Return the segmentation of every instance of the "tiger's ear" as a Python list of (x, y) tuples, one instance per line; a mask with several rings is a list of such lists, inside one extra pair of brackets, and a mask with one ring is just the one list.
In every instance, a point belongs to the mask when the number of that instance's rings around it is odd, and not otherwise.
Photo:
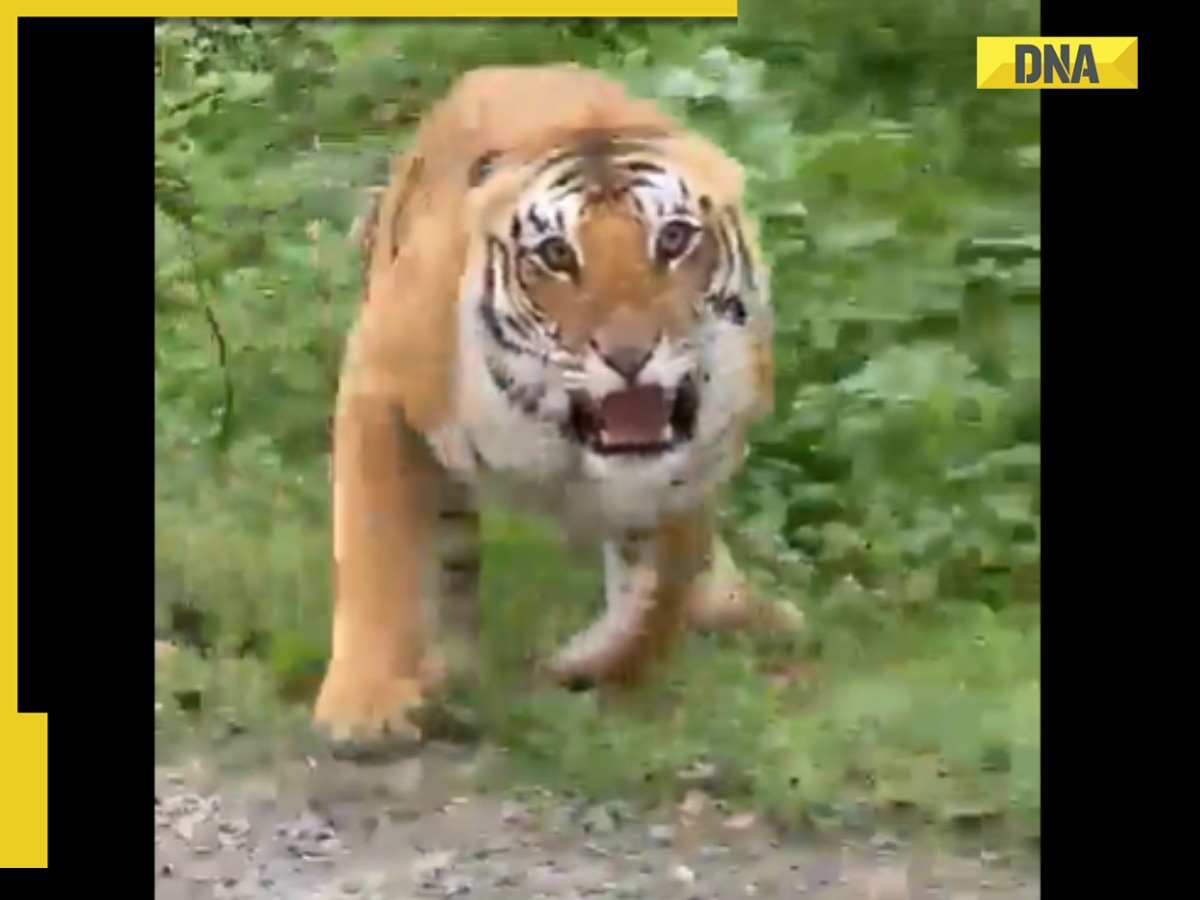
[(490, 169), (486, 176), (469, 189), (466, 198), (466, 216), (464, 221), (466, 229), (490, 232), (505, 228), (505, 220), (511, 212), (511, 208), (528, 180), (528, 167), (520, 164), (506, 164), (493, 156), (489, 161)]
[(400, 229), (401, 215), (412, 201), (418, 187), (423, 169), (423, 159), (413, 151), (393, 159), (388, 185), (369, 188), (366, 208), (351, 228), (350, 239), (359, 245), (367, 275), (381, 266), (387, 266), (396, 257), (402, 237)]
[(365, 191), (359, 214), (355, 218), (347, 235), (347, 241), (358, 251), (360, 259), (360, 273), (363, 286), (367, 284), (378, 227), (379, 210), (386, 188), (382, 186), (372, 186)]
[(744, 170), (739, 163), (711, 142), (698, 135), (683, 133), (668, 138), (666, 144), (668, 153), (675, 163), (685, 170), (691, 181), (700, 186), (718, 208), (741, 205), (744, 194)]
[(365, 251), (373, 241), (373, 233), (377, 225), (379, 207), (386, 187), (376, 185), (368, 188), (363, 193), (363, 198), (358, 215), (354, 219), (347, 234), (347, 241), (352, 245)]

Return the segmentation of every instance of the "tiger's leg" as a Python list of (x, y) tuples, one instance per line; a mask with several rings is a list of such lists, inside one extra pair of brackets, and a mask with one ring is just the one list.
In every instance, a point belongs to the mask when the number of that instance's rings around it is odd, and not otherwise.
[(336, 755), (358, 757), (374, 755), (411, 744), (421, 735), (408, 716), (423, 699), (422, 670), (425, 647), (422, 596), (428, 578), (427, 563), (434, 551), (438, 518), (437, 499), (444, 476), (416, 433), (402, 425), (393, 406), (384, 400), (343, 391), (338, 400), (334, 426), (334, 518), (335, 592), (332, 629), (332, 655), (314, 710), (315, 722), (331, 741)]
[(445, 479), (439, 500), (439, 519), (437, 541), (438, 576), (437, 589), (430, 613), (437, 636), (437, 647), (426, 654), (426, 681), (435, 685), (472, 680), (477, 670), (479, 629), (479, 597), (482, 556), (480, 518), (474, 490), (460, 481)]
[(554, 680), (574, 691), (600, 686), (632, 687), (644, 682), (651, 670), (671, 653), (686, 623), (688, 602), (703, 572), (705, 555), (712, 539), (711, 518), (706, 510), (666, 521), (653, 531), (631, 531), (603, 546), (606, 607), (604, 615), (583, 632), (575, 636), (550, 662), (547, 669)]
[(751, 630), (778, 633), (797, 632), (804, 628), (805, 618), (800, 609), (785, 601), (771, 601), (753, 597), (744, 576), (739, 570), (723, 540), (719, 536), (714, 538), (706, 567), (689, 598), (688, 617), (690, 626), (700, 631), (722, 631)]

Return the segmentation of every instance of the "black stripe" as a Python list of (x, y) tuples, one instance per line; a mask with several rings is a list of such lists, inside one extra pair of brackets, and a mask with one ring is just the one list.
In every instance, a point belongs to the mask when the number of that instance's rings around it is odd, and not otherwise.
[(468, 437), (468, 441), (476, 469), (484, 470), (490, 468), (490, 464), (484, 455), (481, 449), (474, 440)]
[(708, 304), (716, 315), (738, 326), (744, 325), (747, 319), (747, 310), (740, 292), (743, 285), (729, 285), (728, 277), (738, 266), (740, 260), (742, 268), (748, 272), (748, 287), (753, 290), (753, 269), (744, 238), (733, 214), (720, 217), (713, 229), (713, 234), (717, 242), (722, 264), (726, 270), (722, 275), (721, 283), (714, 282), (710, 287), (711, 292), (707, 299)]
[(621, 156), (643, 153), (653, 153), (658, 149), (653, 137), (639, 137), (624, 135), (614, 131), (592, 130), (580, 135), (568, 145), (553, 150), (544, 157), (534, 173), (539, 176), (554, 166), (568, 160), (599, 156), (614, 160)]
[(506, 288), (514, 283), (514, 274), (512, 266), (512, 257), (509, 251), (504, 245), (497, 243), (495, 250), (500, 262), (500, 274), (501, 282)]
[[(513, 322), (515, 330), (523, 336), (529, 338), (529, 328), (534, 323), (543, 322), (545, 318), (537, 306), (527, 302), (522, 290), (524, 286), (519, 277), (519, 270), (515, 271), (512, 255), (505, 248), (500, 250), (501, 274), (504, 284), (513, 288), (511, 300), (519, 308), (517, 313), (506, 316), (505, 323)], [(516, 250), (517, 259), (526, 258), (533, 252), (523, 247)], [(518, 323), (514, 320), (522, 314), (531, 321)]]
[[(533, 354), (510, 337), (504, 326), (527, 338), (530, 336), (530, 325), (522, 321), (518, 314), (498, 312), (495, 306), (496, 289), (495, 263), (498, 257), (505, 283), (509, 285), (512, 272), (508, 251), (501, 242), (489, 239), (485, 264), (487, 268), (484, 281), (485, 291), (479, 307), (479, 316), (485, 330), (498, 347), (509, 354), (528, 356)], [(508, 401), (527, 415), (536, 416), (547, 391), (544, 386), (515, 385), (512, 376), (501, 362), (489, 354), (485, 354), (485, 367), (492, 382)]]
[(494, 306), (489, 302), (483, 302), (478, 309), (481, 321), (488, 334), (499, 347), (507, 352), (515, 354), (521, 354), (525, 352), (523, 348), (509, 337), (504, 331)]
[(484, 290), (479, 307), (479, 317), (485, 329), (494, 342), (505, 351), (515, 354), (526, 354), (525, 349), (511, 339), (504, 330), (495, 306), (496, 290), (496, 280), (494, 268), (496, 254), (500, 254), (502, 265), (507, 256), (505, 248), (497, 241), (489, 239), (485, 261)]
[(550, 229), (551, 223), (540, 215), (537, 211), (531, 208), (526, 213), (527, 220), (532, 223), (539, 232), (544, 234)]
[(624, 136), (615, 133), (595, 132), (583, 135), (572, 145), (555, 150), (544, 157), (534, 171), (532, 178), (536, 180), (557, 166), (564, 165), (564, 170), (557, 174), (546, 188), (550, 192), (566, 189), (568, 193), (582, 189), (587, 181), (589, 170), (593, 169), (598, 161), (625, 172), (635, 174), (662, 174), (667, 171), (663, 165), (644, 159), (625, 160), (621, 157), (656, 153), (658, 147), (650, 140)]
[[(608, 138), (604, 143), (604, 151), (608, 158), (618, 162), (622, 156), (633, 156), (641, 154), (655, 154), (659, 152), (659, 145), (651, 138), (642, 138), (616, 135)], [(652, 166), (655, 162), (633, 160), (630, 164)]]
[(714, 299), (712, 304), (715, 312), (721, 317), (738, 326), (745, 325), (747, 318), (747, 310), (739, 293), (724, 295), (717, 295)]
[(477, 578), (481, 570), (480, 546), (477, 540), (473, 545), (472, 552), (440, 559), (441, 567), (444, 573), (464, 578)]
[(530, 329), (529, 325), (518, 316), (507, 312), (503, 317), (503, 324), (511, 331), (527, 339), (531, 339)]
[(734, 250), (730, 240), (730, 236), (727, 228), (725, 219), (722, 217), (715, 222), (712, 232), (717, 242), (722, 266), (728, 268), (732, 262), (734, 257)]
[(578, 150), (573, 147), (568, 147), (555, 150), (545, 156), (535, 170), (534, 175), (535, 178), (542, 175), (549, 169), (558, 164), (574, 157), (578, 157)]
[(666, 168), (659, 164), (645, 160), (633, 160), (626, 162), (620, 163), (622, 168), (637, 175), (644, 175), (651, 174), (662, 175), (666, 174)]
[(546, 395), (546, 387), (542, 385), (517, 385), (511, 376), (500, 363), (488, 357), (485, 363), (485, 367), (492, 382), (510, 404), (529, 417), (536, 417), (540, 411), (541, 404)]
[(727, 216), (736, 244), (737, 253), (743, 270), (748, 289), (755, 292), (758, 288), (756, 274), (754, 267), (754, 261), (738, 217), (734, 212), (730, 211)]
[(504, 368), (491, 359), (491, 357), (487, 357), (485, 366), (492, 381), (505, 397), (511, 399), (512, 385), (512, 378)]
[(546, 393), (546, 387), (540, 385), (521, 385), (510, 391), (509, 396), (510, 401), (529, 417), (536, 417)]
[(555, 191), (561, 189), (578, 190), (583, 184), (583, 170), (581, 160), (577, 159), (572, 165), (564, 169), (548, 186), (548, 191)]

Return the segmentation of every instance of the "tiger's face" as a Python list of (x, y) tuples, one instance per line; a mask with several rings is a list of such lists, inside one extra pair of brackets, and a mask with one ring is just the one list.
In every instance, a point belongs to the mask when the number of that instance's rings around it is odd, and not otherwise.
[(477, 307), (489, 373), (500, 391), (528, 417), (550, 423), (583, 457), (585, 471), (594, 478), (639, 467), (673, 468), (723, 436), (753, 406), (755, 389), (748, 324), (755, 306), (762, 305), (761, 278), (741, 230), (738, 212), (717, 202), (703, 186), (656, 158), (607, 159), (602, 168), (573, 157), (539, 172), (487, 232), (487, 263)]

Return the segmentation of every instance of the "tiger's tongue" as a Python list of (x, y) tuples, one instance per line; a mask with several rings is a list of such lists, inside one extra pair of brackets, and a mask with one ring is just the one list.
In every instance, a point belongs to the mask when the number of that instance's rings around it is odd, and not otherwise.
[(637, 446), (659, 444), (667, 438), (669, 411), (665, 393), (661, 387), (654, 385), (646, 385), (608, 394), (599, 402), (598, 413), (601, 441), (608, 445)]

